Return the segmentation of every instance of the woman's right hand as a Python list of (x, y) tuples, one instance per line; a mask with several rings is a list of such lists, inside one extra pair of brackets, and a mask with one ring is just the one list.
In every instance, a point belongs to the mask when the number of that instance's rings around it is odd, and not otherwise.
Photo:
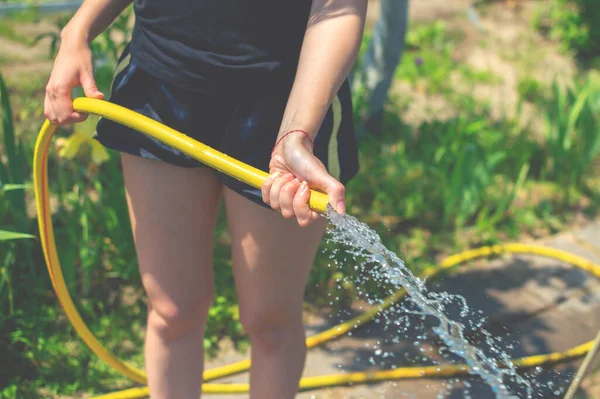
[(67, 124), (81, 122), (87, 118), (87, 114), (80, 113), (73, 110), (71, 92), (74, 87), (82, 86), (85, 96), (104, 100), (104, 94), (97, 89), (93, 73), (92, 53), (88, 43), (74, 38), (65, 38), (62, 42), (47, 85), (44, 105), (45, 115), (52, 124)]

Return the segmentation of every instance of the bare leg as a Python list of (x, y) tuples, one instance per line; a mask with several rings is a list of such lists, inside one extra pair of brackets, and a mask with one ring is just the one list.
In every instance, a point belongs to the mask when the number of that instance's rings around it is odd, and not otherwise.
[(212, 251), (213, 247), (213, 233), (222, 187), (220, 182), (207, 168), (187, 169), (123, 154), (123, 166), (130, 214), (142, 280), (149, 299), (145, 355), (146, 370), (152, 399), (175, 398), (199, 398), (203, 371), (203, 338), (207, 314), (213, 299)]
[(314, 257), (326, 225), (325, 220), (319, 220), (305, 228), (300, 227), (296, 221), (283, 218), (280, 213), (264, 208), (225, 188), (224, 192), (229, 226), (232, 239), (232, 254), (233, 268), (240, 304), (241, 321), (251, 341), (251, 353), (250, 397), (254, 399), (291, 398), (295, 396), (304, 367), (306, 352), (304, 327), (302, 321), (302, 307), (305, 286)]

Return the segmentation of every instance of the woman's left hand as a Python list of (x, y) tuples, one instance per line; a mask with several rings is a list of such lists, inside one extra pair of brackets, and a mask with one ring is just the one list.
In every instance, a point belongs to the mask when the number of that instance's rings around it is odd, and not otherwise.
[(308, 204), (310, 195), (309, 188), (319, 189), (328, 195), (331, 206), (339, 213), (345, 213), (345, 187), (337, 180), (330, 175), (324, 165), (313, 153), (311, 140), (303, 132), (299, 131), (288, 134), (278, 143), (273, 152), (269, 166), (270, 176), (266, 179), (261, 188), (263, 201), (279, 212), (287, 219), (296, 218), (300, 226), (307, 226), (319, 218), (318, 213), (310, 209)]

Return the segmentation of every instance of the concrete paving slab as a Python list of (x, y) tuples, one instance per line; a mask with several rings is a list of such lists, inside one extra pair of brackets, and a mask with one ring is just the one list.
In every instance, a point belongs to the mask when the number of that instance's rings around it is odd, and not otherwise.
[(600, 221), (596, 221), (585, 226), (579, 229), (573, 233), (573, 237), (574, 236), (581, 239), (586, 241), (593, 246), (600, 252)]

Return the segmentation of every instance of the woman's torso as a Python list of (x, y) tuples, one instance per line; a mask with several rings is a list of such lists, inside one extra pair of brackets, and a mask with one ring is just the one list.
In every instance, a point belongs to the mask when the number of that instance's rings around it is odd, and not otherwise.
[(211, 92), (218, 90), (251, 90), (266, 85), (290, 84), (293, 79), (311, 5), (311, 0), (134, 0), (136, 19), (131, 46), (132, 56), (140, 66), (155, 76), (183, 87), (198, 91)]

